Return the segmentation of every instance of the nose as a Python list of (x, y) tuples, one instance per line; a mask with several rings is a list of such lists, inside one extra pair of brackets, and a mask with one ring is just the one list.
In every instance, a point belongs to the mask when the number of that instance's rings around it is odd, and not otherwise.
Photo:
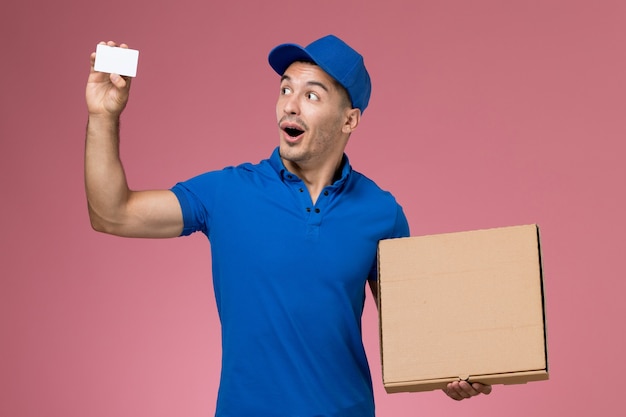
[(297, 98), (295, 94), (290, 94), (282, 96), (283, 102), (283, 113), (291, 115), (295, 115), (299, 114), (300, 109), (299, 108), (299, 104)]

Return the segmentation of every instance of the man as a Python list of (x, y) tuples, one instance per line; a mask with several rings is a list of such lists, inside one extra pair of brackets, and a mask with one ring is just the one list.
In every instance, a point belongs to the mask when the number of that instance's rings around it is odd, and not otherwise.
[[(85, 168), (87, 199), (92, 226), (99, 231), (127, 237), (175, 237), (202, 230), (211, 242), (214, 287), (222, 329), (222, 369), (216, 416), (306, 416), (365, 417), (375, 415), (371, 379), (361, 337), (361, 324), (366, 279), (376, 295), (376, 247), (380, 239), (409, 236), (408, 224), (402, 210), (393, 197), (357, 171), (353, 171), (344, 150), (370, 99), (371, 83), (361, 55), (332, 34), (303, 47), (293, 44), (280, 45), (269, 53), (269, 63), (281, 78), (276, 110), (280, 141), (270, 158), (257, 164), (247, 164), (206, 173), (176, 185), (170, 190), (130, 191), (119, 156), (119, 117), (127, 103), (131, 79), (94, 72), (95, 53), (85, 95), (89, 114), (86, 142)], [(449, 385), (446, 394), (457, 400), (492, 391), (490, 386), (455, 382)]]

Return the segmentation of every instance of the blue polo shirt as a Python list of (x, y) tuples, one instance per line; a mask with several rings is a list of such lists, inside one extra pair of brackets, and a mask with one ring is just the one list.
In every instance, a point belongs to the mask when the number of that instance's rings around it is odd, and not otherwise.
[(183, 236), (200, 230), (210, 239), (214, 290), (222, 328), (222, 368), (216, 416), (227, 417), (370, 417), (375, 415), (370, 373), (361, 338), (361, 317), (364, 304), (366, 279), (376, 279), (376, 254), (379, 239), (409, 236), (408, 224), (402, 210), (392, 195), (352, 168), (344, 155), (341, 178), (325, 188), (314, 205), (303, 182), (284, 167), (277, 148), (268, 160), (206, 173), (172, 187), (182, 207), (184, 222)]

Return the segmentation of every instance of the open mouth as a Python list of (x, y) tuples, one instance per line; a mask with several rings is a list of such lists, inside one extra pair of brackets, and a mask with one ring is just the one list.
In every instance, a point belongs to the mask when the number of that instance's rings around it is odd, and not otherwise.
[(284, 128), (284, 130), (289, 136), (294, 138), (299, 136), (304, 133), (304, 131), (300, 129), (292, 127), (288, 127)]

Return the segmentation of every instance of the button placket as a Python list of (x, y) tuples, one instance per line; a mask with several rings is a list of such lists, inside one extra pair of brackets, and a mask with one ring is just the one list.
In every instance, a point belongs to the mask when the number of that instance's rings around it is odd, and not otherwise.
[(315, 204), (314, 205), (308, 191), (300, 179), (292, 174), (285, 174), (285, 177), (293, 183), (294, 187), (293, 187), (297, 194), (304, 210), (307, 214), (307, 223), (319, 225), (321, 221), (321, 216), (320, 216), (328, 205), (329, 199), (332, 193), (331, 187), (325, 187), (320, 194)]

